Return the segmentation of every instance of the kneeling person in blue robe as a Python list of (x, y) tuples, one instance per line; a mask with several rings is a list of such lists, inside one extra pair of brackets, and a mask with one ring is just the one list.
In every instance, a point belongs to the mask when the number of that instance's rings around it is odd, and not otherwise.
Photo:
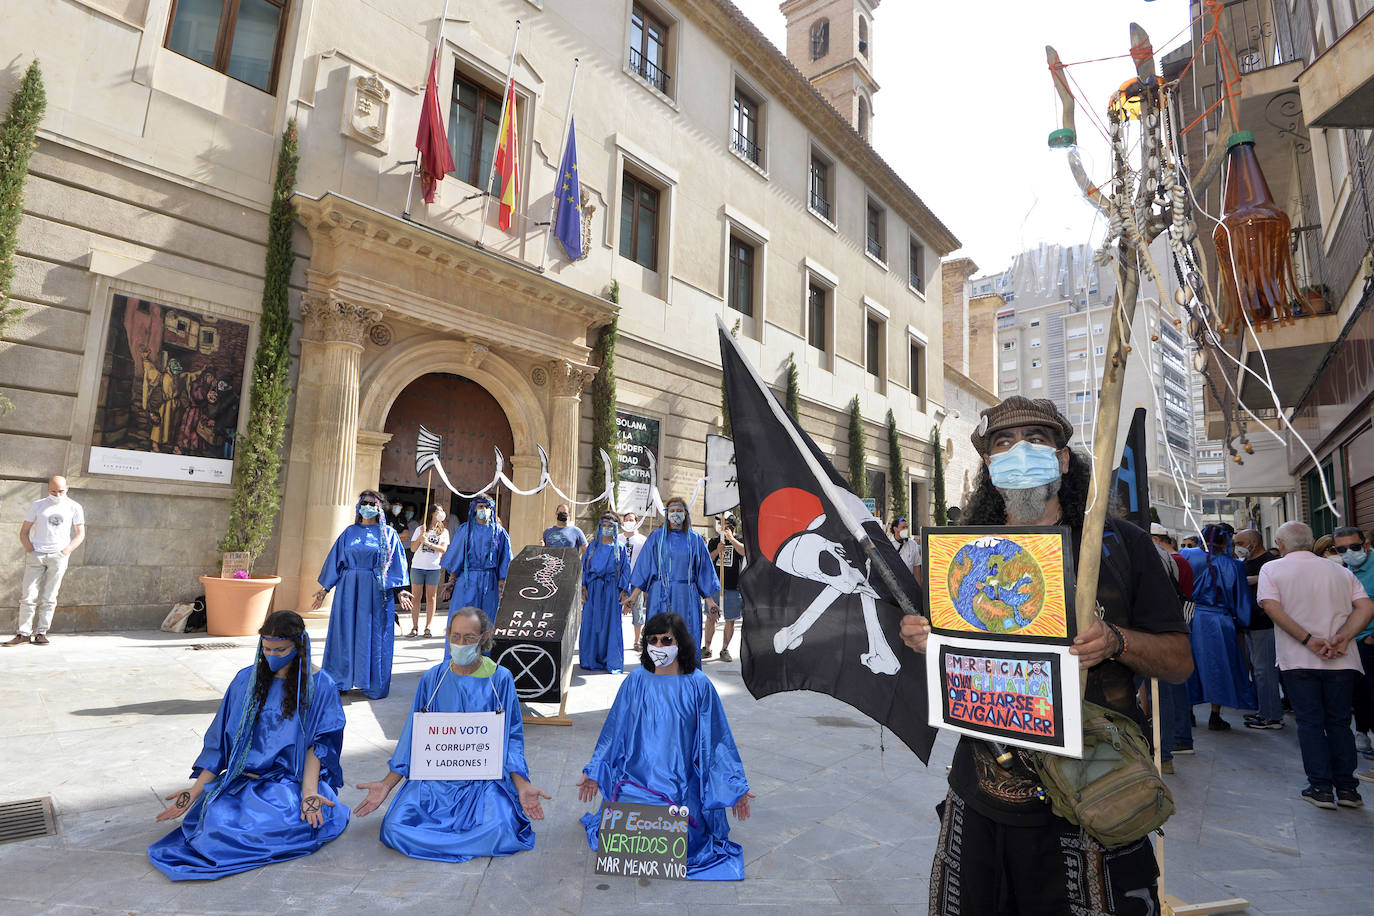
[(448, 636), (451, 657), (426, 672), (420, 679), (413, 705), (384, 779), (359, 785), (369, 795), (355, 810), (360, 818), (381, 807), (394, 787), (411, 774), (411, 754), (414, 713), (457, 713), (496, 712), (504, 715), (504, 776), (500, 779), (474, 780), (407, 780), (383, 818), (379, 839), (386, 845), (413, 858), (460, 863), (479, 856), (502, 856), (533, 848), (535, 840), (531, 819), (543, 819), (541, 800), (551, 797), (530, 782), (525, 759), (521, 713), (511, 674), (483, 654), (491, 645), (491, 623), (480, 608), (466, 607), (450, 612)]
[[(740, 821), (750, 816), (750, 793), (741, 760), (716, 689), (699, 668), (695, 637), (690, 636), (686, 622), (676, 614), (658, 614), (645, 622), (642, 664), (623, 681), (579, 784), (579, 799), (589, 803), (600, 793), (610, 800), (662, 805), (686, 805), (690, 813), (687, 854), (688, 880), (743, 880), (744, 868), (741, 847), (730, 840), (726, 808), (730, 807)], [(598, 849), (599, 813), (591, 812), (581, 818), (592, 850)]]
[(264, 623), (254, 665), (240, 671), (232, 681), (191, 771), (195, 781), (188, 789), (166, 796), (173, 803), (156, 817), (159, 822), (186, 815), (179, 827), (147, 849), (152, 864), (174, 881), (217, 878), (308, 855), (345, 831), (350, 809), (336, 799), (342, 783), (340, 752), (345, 719), (335, 683), (323, 671), (311, 673), (309, 643), (303, 620), (292, 611), (276, 611)]

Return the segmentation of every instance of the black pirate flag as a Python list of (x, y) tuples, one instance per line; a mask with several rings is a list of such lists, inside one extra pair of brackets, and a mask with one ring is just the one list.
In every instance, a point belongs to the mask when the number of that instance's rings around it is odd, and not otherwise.
[(890, 729), (927, 763), (936, 731), (927, 725), (924, 657), (901, 644), (898, 630), (903, 613), (924, 613), (920, 588), (879, 525), (804, 431), (787, 415), (721, 323), (720, 337), (724, 378), (734, 442), (741, 513), (750, 563), (740, 577), (740, 590), (748, 612), (744, 617), (742, 670), (745, 683), (755, 698), (783, 691), (810, 690), (835, 696)]

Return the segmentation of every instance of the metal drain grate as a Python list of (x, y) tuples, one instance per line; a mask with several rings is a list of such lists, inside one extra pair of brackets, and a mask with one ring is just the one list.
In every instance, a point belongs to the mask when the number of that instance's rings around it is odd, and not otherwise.
[(243, 648), (241, 644), (226, 642), (214, 642), (210, 643), (202, 643), (193, 645), (187, 648), (194, 651), (207, 650), (213, 650)]
[(0, 804), (0, 844), (21, 841), (41, 837), (56, 835), (56, 824), (51, 796), (14, 802)]

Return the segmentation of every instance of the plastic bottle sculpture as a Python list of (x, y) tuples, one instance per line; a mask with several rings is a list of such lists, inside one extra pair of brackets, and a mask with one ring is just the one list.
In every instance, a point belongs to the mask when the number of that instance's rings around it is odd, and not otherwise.
[(1250, 324), (1257, 330), (1268, 330), (1276, 320), (1280, 325), (1291, 323), (1294, 315), (1290, 305), (1299, 299), (1293, 268), (1290, 243), (1291, 223), (1286, 213), (1275, 204), (1254, 152), (1254, 135), (1248, 131), (1237, 131), (1228, 139), (1227, 164), (1222, 219), (1213, 234), (1224, 292), (1219, 317), (1223, 332), (1244, 332), (1248, 312)]

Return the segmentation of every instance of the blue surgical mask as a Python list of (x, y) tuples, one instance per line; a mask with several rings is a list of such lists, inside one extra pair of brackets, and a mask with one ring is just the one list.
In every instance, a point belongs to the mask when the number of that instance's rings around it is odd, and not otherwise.
[(600, 529), (601, 536), (609, 538), (612, 537), (617, 533), (614, 527), (610, 525), (602, 525)]
[(271, 671), (274, 673), (278, 672), (285, 667), (297, 656), (298, 652), (297, 648), (293, 647), (286, 655), (276, 656), (263, 654)]
[(1050, 446), (1034, 444), (1021, 440), (1009, 450), (990, 456), (988, 463), (989, 476), (994, 486), (1000, 489), (1029, 489), (1045, 485), (1059, 478), (1061, 474), (1057, 450)]
[(450, 642), (450, 650), (452, 659), (455, 664), (466, 667), (475, 663), (479, 656), (479, 645)]
[(1343, 563), (1350, 568), (1357, 568), (1363, 565), (1368, 557), (1368, 553), (1364, 551), (1348, 550), (1341, 555)]
[(365, 519), (376, 519), (380, 513), (379, 507), (373, 505), (360, 505), (357, 510), (359, 516)]
[(480, 522), (487, 522), (490, 518), (490, 509), (486, 508), (479, 508), (475, 510), (475, 518)]

